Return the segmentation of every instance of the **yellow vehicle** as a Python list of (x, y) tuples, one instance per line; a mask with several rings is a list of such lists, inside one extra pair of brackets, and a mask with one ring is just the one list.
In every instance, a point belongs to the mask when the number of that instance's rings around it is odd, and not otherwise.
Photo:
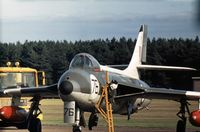
[[(27, 87), (37, 87), (39, 86), (39, 82), (41, 82), (40, 86), (41, 85), (45, 85), (45, 73), (42, 71), (37, 71), (36, 69), (24, 67), (20, 67), (19, 62), (16, 62), (14, 67), (11, 64), (11, 62), (7, 62), (7, 67), (0, 67), (0, 90), (3, 90), (11, 88), (15, 88), (22, 87), (20, 88)], [(31, 103), (29, 102), (30, 98), (28, 97), (22, 97), (16, 96), (18, 97), (8, 97), (0, 98), (0, 108), (4, 107), (5, 106), (18, 106), (23, 108), (27, 111), (29, 110)], [(44, 119), (43, 118), (42, 114), (39, 115), (40, 120)], [(39, 81), (39, 77), (41, 77), (41, 81)]]

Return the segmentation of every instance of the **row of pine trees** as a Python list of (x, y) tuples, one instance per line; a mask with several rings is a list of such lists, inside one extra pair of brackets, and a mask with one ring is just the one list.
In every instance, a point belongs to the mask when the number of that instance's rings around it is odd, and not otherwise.
[[(56, 83), (63, 72), (68, 69), (69, 64), (72, 59), (77, 53), (84, 52), (88, 53), (92, 55), (102, 64), (108, 64), (112, 65), (117, 64), (128, 64), (130, 60), (136, 42), (136, 38), (134, 40), (123, 37), (119, 39), (114, 38), (110, 39), (100, 39), (94, 40), (69, 42), (65, 40), (61, 41), (53, 41), (49, 40), (43, 41), (30, 41), (11, 43), (0, 43), (0, 66), (5, 66), (7, 61), (15, 62), (18, 61), (20, 62), (21, 66), (30, 67), (45, 71), (47, 75), (47, 80), (48, 84)], [(170, 38), (172, 39), (158, 38), (148, 39), (147, 56), (147, 64), (163, 65), (192, 67), (193, 68), (200, 69), (200, 41), (198, 36), (192, 39), (184, 38)], [(200, 76), (200, 74), (198, 71), (194, 72), (190, 72), (152, 71), (141, 71), (141, 75), (142, 79), (148, 82), (151, 86), (184, 89), (188, 90), (192, 88), (192, 76)]]

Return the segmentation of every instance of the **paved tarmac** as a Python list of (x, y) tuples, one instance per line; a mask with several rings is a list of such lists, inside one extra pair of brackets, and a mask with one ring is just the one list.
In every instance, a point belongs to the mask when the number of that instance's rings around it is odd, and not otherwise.
[[(175, 127), (174, 129), (172, 128), (147, 128), (131, 127), (121, 126), (119, 127), (115, 127), (115, 132), (176, 132)], [(45, 127), (44, 125), (42, 129), (43, 131), (41, 132), (71, 132), (72, 130), (72, 128), (67, 126), (50, 126), (45, 125)], [(107, 132), (107, 130), (106, 126), (104, 127), (100, 126), (95, 128), (91, 131), (90, 131), (86, 128), (84, 128), (83, 127), (82, 132)], [(28, 130), (18, 130), (15, 128), (8, 128), (6, 129), (0, 129), (0, 132), (28, 132)], [(200, 128), (196, 128), (198, 129), (187, 129), (186, 132), (200, 132)]]

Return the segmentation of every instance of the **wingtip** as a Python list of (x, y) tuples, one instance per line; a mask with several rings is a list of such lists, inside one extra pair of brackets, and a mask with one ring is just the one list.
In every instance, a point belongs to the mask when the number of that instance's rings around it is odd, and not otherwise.
[(197, 71), (197, 69), (188, 67), (185, 67), (189, 69), (187, 70), (193, 71)]

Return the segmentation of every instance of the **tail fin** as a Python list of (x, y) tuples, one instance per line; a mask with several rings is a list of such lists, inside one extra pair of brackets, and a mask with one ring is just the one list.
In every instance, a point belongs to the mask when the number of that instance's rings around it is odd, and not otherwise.
[(147, 25), (142, 25), (140, 28), (137, 40), (133, 54), (130, 62), (127, 68), (123, 71), (125, 75), (127, 75), (134, 78), (139, 79), (139, 75), (138, 71), (137, 66), (141, 65), (142, 62), (146, 62), (146, 56), (147, 40)]

